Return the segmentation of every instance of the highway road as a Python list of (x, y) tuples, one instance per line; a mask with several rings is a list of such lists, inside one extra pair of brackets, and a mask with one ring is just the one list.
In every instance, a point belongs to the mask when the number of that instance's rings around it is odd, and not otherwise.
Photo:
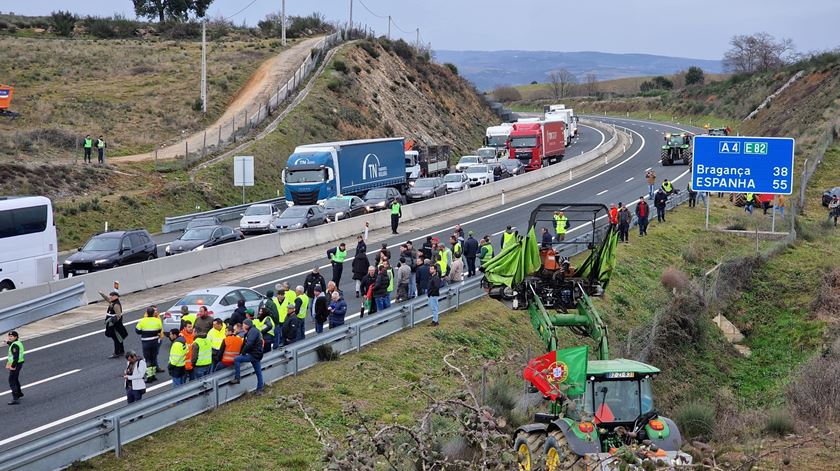
[[(125, 403), (122, 376), (125, 361), (106, 359), (112, 350), (111, 341), (102, 334), (102, 322), (95, 322), (26, 341), (27, 361), (21, 374), (25, 396), (19, 406), (3, 406), (3, 429), (0, 433), (0, 451), (40, 435), (105, 412)], [(510, 223), (524, 229), (532, 208), (541, 203), (554, 202), (597, 202), (607, 204), (619, 201), (632, 202), (647, 191), (643, 172), (654, 167), (659, 178), (675, 179), (677, 187), (684, 187), (688, 182), (689, 166), (660, 167), (659, 150), (663, 132), (672, 132), (679, 128), (670, 125), (609, 118), (597, 118), (602, 121), (628, 127), (634, 134), (633, 144), (623, 155), (604, 167), (543, 194), (534, 195), (467, 217), (454, 216), (443, 224), (389, 238), (387, 242), (392, 251), (399, 252), (398, 246), (410, 238), (418, 249), (428, 235), (447, 236), (451, 234), (455, 223), (460, 223), (465, 230), (473, 230), (478, 235), (491, 234), (493, 244), (497, 246), (500, 232)], [(269, 274), (241, 280), (239, 285), (253, 288), (263, 292), (281, 281), (289, 281), (292, 286), (299, 285), (312, 268), (311, 264), (285, 267)], [(348, 257), (340, 288), (349, 295), (350, 313), (347, 320), (350, 324), (358, 318), (358, 301), (354, 299), (350, 265), (353, 257)], [(568, 158), (597, 145), (604, 137), (590, 128), (583, 128), (581, 139), (571, 147)], [(140, 310), (126, 313), (127, 328), (131, 331), (126, 348), (140, 351), (140, 341), (133, 331), (134, 325), (141, 315)], [(159, 382), (151, 384), (143, 400), (147, 401), (158, 392), (169, 388), (168, 375), (158, 374)], [(169, 343), (165, 341), (159, 356), (162, 363), (166, 363)], [(170, 299), (157, 302), (162, 312), (177, 300)], [(329, 280), (331, 272), (325, 263), (321, 273)], [(374, 254), (379, 244), (369, 244), (369, 257)], [(0, 391), (0, 399), (9, 398), (10, 391)], [(312, 329), (311, 325), (307, 327), (308, 337)]]

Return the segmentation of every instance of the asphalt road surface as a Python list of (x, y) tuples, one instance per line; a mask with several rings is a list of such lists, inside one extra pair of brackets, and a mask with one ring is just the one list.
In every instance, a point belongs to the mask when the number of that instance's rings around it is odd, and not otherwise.
[[(103, 323), (98, 321), (26, 341), (26, 362), (21, 374), (25, 396), (20, 405), (12, 406), (1, 405), (3, 429), (0, 433), (0, 451), (107, 411), (125, 404), (122, 375), (125, 361), (105, 358), (112, 352), (112, 342), (102, 334)], [(490, 233), (498, 254), (499, 233), (509, 224), (522, 228), (527, 226), (527, 220), (531, 210), (540, 203), (557, 203), (594, 202), (607, 204), (619, 201), (632, 202), (647, 191), (643, 173), (650, 168), (655, 168), (659, 179), (668, 178), (680, 189), (686, 186), (691, 168), (685, 166), (662, 167), (659, 163), (659, 151), (663, 133), (689, 127), (618, 119), (597, 118), (603, 121), (629, 127), (634, 133), (633, 143), (623, 155), (604, 167), (544, 194), (534, 195), (464, 218), (453, 217), (444, 224), (389, 238), (387, 242), (393, 253), (399, 253), (399, 246), (409, 238), (414, 241), (415, 248), (419, 248), (427, 235), (450, 236), (455, 223), (460, 223), (465, 231), (474, 230), (477, 236)], [(265, 292), (280, 281), (288, 281), (292, 286), (301, 285), (313, 266), (309, 264), (286, 267), (270, 274), (240, 280), (239, 285)], [(358, 320), (358, 301), (354, 297), (354, 289), (350, 265), (353, 257), (348, 257), (340, 287), (348, 296), (348, 325)], [(567, 154), (568, 159), (594, 147), (606, 137), (590, 128), (583, 128), (580, 137)], [(125, 313), (126, 328), (131, 332), (125, 348), (140, 351), (140, 341), (133, 331), (135, 322), (143, 315), (140, 310)], [(144, 401), (169, 387), (167, 373), (158, 374), (158, 382), (149, 385)], [(168, 356), (169, 342), (165, 340), (158, 358), (165, 366)], [(157, 303), (162, 312), (177, 300), (164, 298)], [(328, 281), (331, 276), (331, 269), (324, 263), (321, 272)], [(5, 402), (11, 393), (5, 389), (0, 394), (0, 401)], [(370, 260), (379, 248), (370, 244)], [(307, 336), (315, 334), (307, 318)]]

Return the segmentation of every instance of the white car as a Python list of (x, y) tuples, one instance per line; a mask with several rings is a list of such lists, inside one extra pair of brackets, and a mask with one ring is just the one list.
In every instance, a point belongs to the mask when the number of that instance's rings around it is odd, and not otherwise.
[(233, 286), (222, 286), (191, 291), (161, 315), (165, 333), (174, 328), (180, 329), (181, 319), (181, 306), (187, 306), (191, 314), (196, 314), (201, 306), (207, 306), (210, 316), (224, 320), (230, 318), (236, 308), (240, 299), (245, 299), (245, 308), (254, 310), (255, 314), (265, 298), (259, 293), (249, 288)]
[(456, 164), (455, 168), (457, 172), (463, 172), (471, 166), (481, 164), (485, 162), (481, 157), (474, 155), (468, 155), (460, 158), (458, 164)]
[(447, 189), (446, 187), (447, 193), (451, 193), (464, 190), (469, 188), (469, 180), (468, 176), (464, 173), (453, 173), (447, 174), (444, 178), (444, 183), (446, 183)]
[(495, 148), (491, 147), (483, 147), (476, 150), (478, 151), (475, 153), (480, 157), (486, 162), (498, 162), (499, 158), (499, 154)]
[(493, 176), (492, 169), (487, 164), (477, 164), (479, 165), (474, 165), (467, 168), (465, 173), (469, 179), (470, 186), (476, 186), (489, 183), (493, 181)]
[(250, 206), (242, 215), (239, 226), (240, 231), (244, 234), (262, 232), (277, 232), (276, 222), (282, 210), (279, 204), (265, 203), (267, 204), (255, 204)]

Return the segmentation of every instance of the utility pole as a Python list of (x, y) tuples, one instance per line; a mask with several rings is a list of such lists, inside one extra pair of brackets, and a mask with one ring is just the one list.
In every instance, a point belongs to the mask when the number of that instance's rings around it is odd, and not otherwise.
[(202, 20), (202, 42), (201, 65), (201, 90), (202, 112), (207, 113), (207, 83), (206, 72), (207, 74), (206, 65), (206, 20)]
[(349, 19), (348, 26), (347, 30), (349, 35), (353, 28), (353, 0), (350, 0), (350, 4)]
[(420, 46), (420, 31), (419, 26), (416, 30), (416, 46), (419, 50)]
[(285, 0), (281, 0), (281, 42), (282, 46), (286, 47), (286, 23), (285, 4)]
[(391, 15), (388, 15), (388, 30), (387, 39), (390, 40), (391, 38)]

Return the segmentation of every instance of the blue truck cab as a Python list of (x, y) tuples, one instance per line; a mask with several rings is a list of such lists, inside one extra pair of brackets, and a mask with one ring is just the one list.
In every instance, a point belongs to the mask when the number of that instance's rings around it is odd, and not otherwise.
[(370, 189), (382, 187), (396, 187), (402, 194), (406, 185), (406, 175), (403, 138), (386, 138), (299, 145), (289, 157), (282, 175), (285, 191), (285, 198), (288, 206), (320, 204), (330, 197), (357, 195), (362, 196)]

